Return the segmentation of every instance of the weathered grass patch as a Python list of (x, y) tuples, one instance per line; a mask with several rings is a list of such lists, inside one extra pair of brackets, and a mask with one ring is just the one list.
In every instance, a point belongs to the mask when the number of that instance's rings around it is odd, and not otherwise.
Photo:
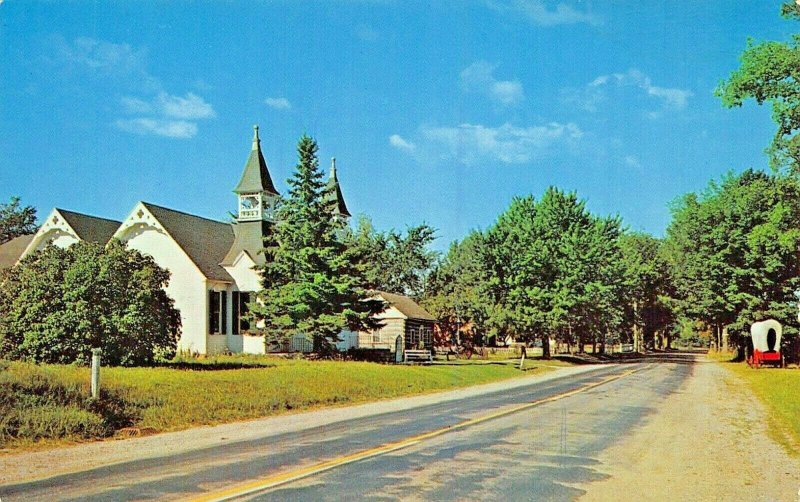
[(709, 350), (706, 354), (706, 358), (713, 361), (718, 362), (732, 362), (736, 355), (736, 353), (732, 351), (719, 351)]
[(102, 368), (101, 377), (102, 395), (100, 401), (89, 398), (89, 369), (82, 367), (1, 362), (0, 383), (0, 445), (17, 446), (43, 439), (79, 440), (106, 437), (123, 427), (151, 428), (158, 432), (253, 418), (324, 406), (363, 402), (448, 389), (489, 382), (531, 373), (530, 367), (537, 366), (541, 372), (549, 369), (532, 360), (526, 362), (526, 373), (518, 370), (515, 364), (479, 361), (421, 366), (389, 365), (361, 362), (289, 360), (280, 358), (228, 356), (201, 360), (180, 360), (176, 367), (132, 368)]
[(744, 363), (731, 363), (724, 366), (744, 379), (749, 385), (753, 392), (765, 405), (771, 430), (775, 439), (785, 446), (789, 452), (796, 456), (800, 455), (800, 370), (794, 369), (764, 368), (756, 370), (749, 367)]
[(88, 381), (84, 383), (78, 372), (85, 374), (87, 370), (74, 367), (36, 366), (31, 364), (0, 361), (0, 446), (20, 440), (29, 442), (45, 439), (61, 439), (76, 440), (103, 437), (111, 434), (117, 429), (133, 423), (139, 413), (135, 403), (126, 403), (113, 394), (106, 392), (97, 400), (90, 398)]

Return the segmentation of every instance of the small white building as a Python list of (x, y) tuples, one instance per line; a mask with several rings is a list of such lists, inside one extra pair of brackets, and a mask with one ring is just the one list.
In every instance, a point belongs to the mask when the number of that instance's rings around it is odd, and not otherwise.
[(398, 361), (403, 361), (403, 354), (406, 349), (432, 349), (433, 335), (433, 330), (436, 319), (422, 307), (406, 296), (379, 291), (374, 296), (387, 304), (385, 310), (374, 317), (381, 322), (381, 327), (370, 332), (363, 331), (358, 333), (355, 348), (386, 351), (395, 357), (389, 358)]
[[(246, 334), (250, 328), (243, 316), (253, 293), (261, 289), (259, 272), (253, 267), (264, 263), (263, 238), (273, 221), (275, 204), (280, 196), (273, 183), (262, 151), (256, 125), (251, 150), (240, 179), (234, 190), (238, 198), (238, 214), (235, 222), (221, 222), (145, 202), (138, 202), (122, 222), (56, 209), (51, 212), (35, 235), (19, 237), (0, 246), (0, 268), (12, 266), (25, 256), (50, 244), (66, 247), (80, 240), (107, 243), (112, 237), (123, 241), (131, 248), (153, 257), (158, 264), (172, 272), (167, 291), (181, 315), (182, 329), (177, 350), (196, 354), (235, 353), (265, 353), (264, 337)], [(346, 219), (350, 217), (339, 186), (334, 162), (329, 183), (334, 186), (337, 197), (337, 216)]]

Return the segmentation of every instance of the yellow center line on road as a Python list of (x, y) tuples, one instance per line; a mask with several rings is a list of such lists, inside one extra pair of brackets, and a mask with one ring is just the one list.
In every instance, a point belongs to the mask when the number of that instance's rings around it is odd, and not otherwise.
[(347, 464), (396, 451), (447, 433), (516, 413), (527, 409), (575, 395), (628, 376), (644, 368), (630, 370), (566, 392), (464, 421), (457, 424), (407, 438), (319, 463), (309, 466), (269, 476), (265, 478), (219, 491), (211, 492), (190, 500), (194, 502), (221, 502), (267, 490)]

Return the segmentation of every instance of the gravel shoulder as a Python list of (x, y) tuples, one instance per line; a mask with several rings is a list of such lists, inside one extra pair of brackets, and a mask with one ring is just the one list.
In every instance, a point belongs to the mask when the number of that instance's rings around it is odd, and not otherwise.
[(597, 365), (580, 366), (559, 368), (549, 372), (455, 390), (334, 408), (325, 408), (312, 411), (215, 426), (201, 427), (175, 432), (121, 440), (108, 440), (37, 451), (11, 453), (0, 455), (0, 485), (34, 481), (64, 474), (81, 472), (100, 467), (131, 461), (171, 456), (230, 443), (253, 440), (328, 425), (333, 423), (465, 398), (575, 375), (596, 369)]
[(634, 429), (628, 437), (602, 453), (598, 459), (603, 467), (599, 469), (610, 477), (581, 487), (588, 491), (580, 500), (587, 501), (630, 500), (752, 500), (800, 501), (800, 462), (791, 456), (768, 435), (764, 407), (746, 392), (746, 383), (720, 365), (698, 358), (691, 377), (659, 406), (658, 412), (650, 416), (641, 426)]

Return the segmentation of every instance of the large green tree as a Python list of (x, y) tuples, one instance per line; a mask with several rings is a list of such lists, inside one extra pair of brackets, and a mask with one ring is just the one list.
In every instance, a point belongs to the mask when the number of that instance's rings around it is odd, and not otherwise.
[(620, 220), (615, 217), (599, 217), (592, 214), (574, 192), (566, 192), (552, 187), (547, 190), (538, 204), (534, 224), (543, 242), (540, 252), (535, 261), (544, 265), (542, 277), (549, 278), (538, 286), (538, 294), (544, 298), (537, 316), (544, 317), (544, 331), (557, 339), (577, 344), (579, 351), (583, 350), (584, 343), (598, 341), (603, 345), (609, 332), (615, 332), (622, 320), (623, 271), (618, 241), (621, 231)]
[(541, 339), (546, 358), (550, 355), (549, 339), (553, 338), (578, 345), (580, 351), (587, 341), (604, 343), (606, 336), (620, 326), (623, 316), (624, 273), (619, 245), (620, 223), (617, 218), (601, 218), (590, 213), (577, 195), (550, 187), (538, 202), (531, 196), (515, 198), (494, 224), (484, 232), (474, 232), (463, 242), (455, 245), (433, 273), (427, 303), (438, 313), (461, 316), (467, 314), (466, 318), (487, 334), (502, 337), (509, 335), (528, 340)]
[(419, 297), (423, 292), (427, 276), (436, 260), (438, 254), (429, 248), (435, 237), (435, 230), (426, 224), (410, 227), (403, 233), (393, 230), (386, 232), (377, 231), (368, 217), (361, 217), (355, 230), (346, 229), (344, 243), (357, 258), (364, 278), (369, 288), (415, 297)]
[(621, 235), (620, 244), (622, 255), (622, 262), (625, 272), (625, 291), (627, 300), (625, 304), (625, 321), (628, 326), (632, 326), (641, 333), (646, 344), (652, 346), (656, 344), (655, 335), (660, 332), (668, 347), (669, 347), (676, 321), (673, 307), (674, 289), (670, 272), (670, 265), (665, 255), (662, 241), (646, 233), (631, 232)]
[[(790, 41), (784, 42), (772, 41), (756, 42), (748, 40), (746, 48), (740, 57), (741, 66), (716, 88), (716, 92), (726, 107), (739, 107), (748, 99), (754, 99), (759, 105), (767, 103), (771, 106), (773, 119), (778, 127), (769, 150), (773, 167), (789, 166), (796, 172), (800, 172), (800, 90), (800, 34), (796, 34)], [(783, 17), (800, 20), (800, 7), (794, 2), (786, 2), (782, 8)]]
[(9, 203), (5, 204), (0, 204), (0, 245), (18, 236), (35, 233), (37, 229), (35, 222), (36, 218), (36, 209), (31, 206), (21, 206), (19, 197), (12, 196)]
[(728, 328), (736, 341), (746, 332), (752, 322), (772, 317), (783, 323), (789, 336), (795, 332), (796, 302), (795, 293), (800, 287), (800, 183), (795, 176), (749, 170), (737, 175), (728, 174), (719, 182), (712, 182), (702, 194), (687, 194), (673, 209), (673, 220), (667, 231), (666, 247), (676, 288), (679, 312), (686, 317), (703, 321), (711, 328), (719, 345), (724, 328)]
[(86, 364), (91, 358), (91, 348), (103, 349), (103, 360), (106, 364), (127, 366), (152, 364), (158, 357), (167, 358), (174, 356), (180, 325), (180, 315), (163, 289), (169, 282), (169, 272), (159, 267), (152, 259), (114, 240), (105, 247), (94, 243), (80, 242), (66, 249), (51, 246), (25, 257), (19, 264), (0, 275), (0, 354), (5, 357), (47, 363), (73, 363)]
[(288, 181), (289, 186), (288, 197), (279, 203), (276, 213), (276, 223), (265, 239), (266, 262), (261, 269), (263, 276), (263, 288), (250, 305), (251, 311), (267, 336), (267, 343), (282, 343), (295, 334), (302, 334), (314, 341), (315, 351), (330, 351), (344, 329), (356, 330), (373, 327), (375, 323), (372, 316), (383, 309), (383, 302), (369, 299), (369, 291), (364, 287), (366, 282), (354, 253), (341, 239), (346, 223), (335, 215), (335, 198), (324, 180), (324, 174), (319, 167), (316, 141), (304, 134), (299, 140), (297, 150), (299, 158), (295, 173)]
[(427, 279), (422, 305), (438, 319), (441, 338), (440, 343), (445, 344), (454, 339), (457, 331), (467, 330), (467, 335), (475, 338), (491, 332), (488, 320), (493, 312), (492, 304), (487, 300), (490, 273), (484, 256), (487, 250), (483, 233), (478, 231), (473, 231), (460, 242), (452, 243), (447, 253), (436, 263)]

